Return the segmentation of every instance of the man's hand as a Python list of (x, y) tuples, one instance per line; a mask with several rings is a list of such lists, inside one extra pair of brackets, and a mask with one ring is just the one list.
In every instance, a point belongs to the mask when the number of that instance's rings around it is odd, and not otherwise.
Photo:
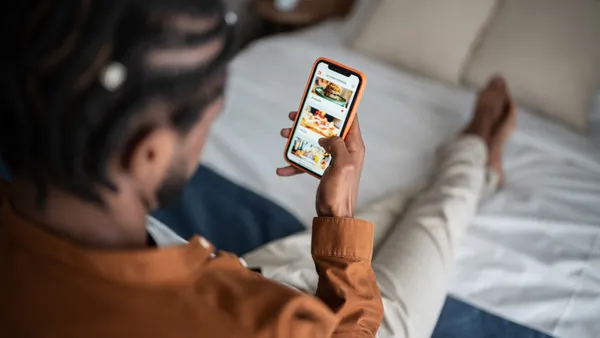
[[(317, 215), (320, 217), (354, 217), (354, 213), (358, 194), (359, 183), (363, 165), (365, 153), (365, 148), (360, 129), (358, 118), (355, 119), (345, 140), (338, 137), (327, 139), (321, 139), (319, 142), (332, 157), (332, 163), (324, 173), (317, 191), (316, 202)], [(291, 166), (276, 170), (279, 176), (293, 176), (303, 172)], [(288, 138), (291, 132), (291, 128), (281, 130), (281, 134), (284, 138)], [(295, 120), (297, 112), (293, 112), (288, 115), (291, 120)]]

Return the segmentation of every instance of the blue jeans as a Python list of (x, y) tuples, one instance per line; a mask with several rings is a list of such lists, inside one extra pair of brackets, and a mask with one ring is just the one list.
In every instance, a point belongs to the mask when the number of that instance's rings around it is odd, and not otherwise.
[(195, 175), (188, 184), (179, 200), (173, 205), (167, 209), (156, 211), (153, 215), (185, 239), (189, 238), (196, 234), (202, 235), (212, 242), (216, 248), (242, 255), (251, 251), (271, 241), (291, 235), (304, 230), (304, 226), (291, 214), (269, 200), (233, 183), (206, 167), (200, 167)]

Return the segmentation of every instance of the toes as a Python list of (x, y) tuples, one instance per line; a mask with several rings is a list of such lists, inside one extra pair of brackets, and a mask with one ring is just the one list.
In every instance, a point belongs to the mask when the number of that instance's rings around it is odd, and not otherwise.
[(500, 75), (496, 75), (491, 77), (487, 84), (480, 93), (480, 98), (486, 96), (490, 96), (495, 95), (493, 96), (501, 95), (499, 96), (509, 97), (508, 90), (508, 86), (505, 79)]
[(489, 80), (488, 85), (480, 92), (476, 109), (476, 114), (481, 114), (492, 120), (492, 123), (496, 123), (500, 119), (503, 112), (511, 99), (505, 79), (501, 76), (498, 75), (493, 77)]
[(490, 79), (487, 87), (489, 88), (498, 89), (503, 90), (501, 89), (506, 89), (506, 87), (507, 87), (505, 78), (501, 75), (497, 74)]

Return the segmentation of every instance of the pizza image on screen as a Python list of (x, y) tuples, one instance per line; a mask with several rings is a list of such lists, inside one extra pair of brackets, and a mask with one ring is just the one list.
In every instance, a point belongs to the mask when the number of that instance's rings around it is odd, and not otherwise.
[(302, 115), (300, 123), (302, 126), (314, 132), (319, 134), (324, 137), (328, 138), (340, 135), (341, 131), (341, 127), (342, 121), (329, 115), (322, 111), (311, 107), (307, 107)]

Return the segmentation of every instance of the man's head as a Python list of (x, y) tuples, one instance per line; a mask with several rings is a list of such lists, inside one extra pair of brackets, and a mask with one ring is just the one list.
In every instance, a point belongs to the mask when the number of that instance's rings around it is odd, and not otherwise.
[(102, 203), (106, 196), (126, 191), (137, 196), (151, 209), (176, 197), (186, 181), (195, 171), (200, 153), (212, 121), (221, 109), (225, 76), (225, 63), (229, 48), (228, 33), (220, 0), (66, 0), (44, 1), (20, 1), (18, 11), (7, 18), (7, 40), (12, 49), (2, 56), (2, 98), (5, 102), (0, 113), (0, 152), (16, 176), (33, 182), (43, 197), (48, 188), (57, 188), (87, 200)]

